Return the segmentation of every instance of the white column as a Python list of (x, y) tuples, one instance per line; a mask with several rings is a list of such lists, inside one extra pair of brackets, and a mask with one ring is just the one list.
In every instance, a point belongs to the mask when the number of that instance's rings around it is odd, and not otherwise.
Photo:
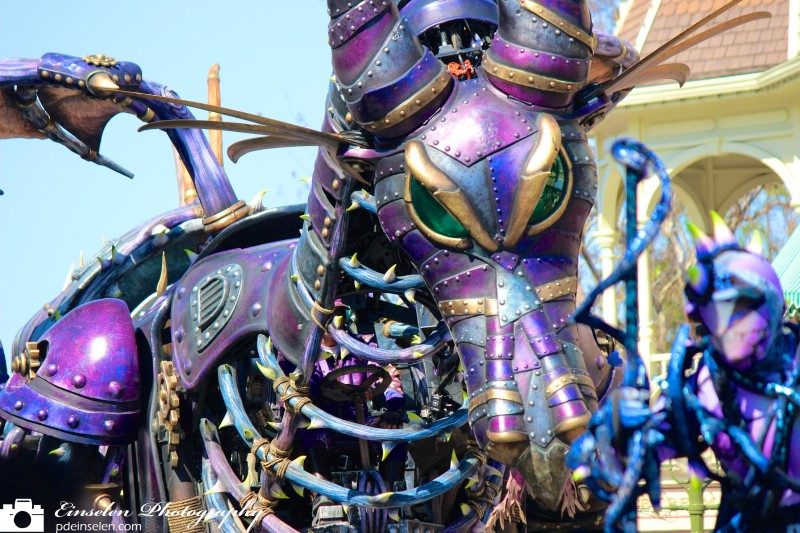
[[(601, 272), (604, 279), (611, 275), (615, 267), (616, 256), (615, 249), (619, 241), (619, 232), (609, 228), (596, 231), (594, 234), (594, 238), (600, 249)], [(618, 325), (616, 286), (612, 286), (603, 293), (602, 298), (602, 315), (604, 320), (608, 323), (614, 326)]]

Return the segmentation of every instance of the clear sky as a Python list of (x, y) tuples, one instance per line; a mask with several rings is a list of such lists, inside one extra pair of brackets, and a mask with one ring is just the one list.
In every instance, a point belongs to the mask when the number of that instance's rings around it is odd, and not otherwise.
[[(203, 0), (142, 0), (112, 4), (96, 1), (71, 2), (42, 0), (35, 3), (7, 2), (0, 18), (0, 59), (13, 57), (36, 58), (50, 51), (79, 56), (98, 52), (141, 65), (145, 79), (166, 83), (187, 99), (207, 101), (207, 71), (213, 63), (220, 63), (222, 105), (316, 128), (321, 122), (330, 70), (329, 51), (326, 42), (327, 14), (325, 0), (208, 2)], [(59, 293), (72, 263), (77, 261), (82, 248), (86, 262), (92, 260), (104, 237), (117, 237), (152, 216), (176, 206), (178, 197), (171, 145), (163, 132), (135, 132), (142, 123), (133, 115), (117, 115), (106, 128), (100, 152), (136, 174), (132, 181), (103, 167), (86, 162), (62, 146), (47, 140), (0, 140), (0, 208), (0, 339), (8, 352), (16, 331), (41, 307)], [(259, 191), (268, 188), (265, 204), (275, 206), (305, 201), (308, 185), (297, 180), (312, 174), (314, 148), (260, 152), (243, 157), (236, 166), (227, 160), (225, 166), (239, 197), (248, 201)], [(241, 138), (226, 132), (223, 137), (225, 147)], [(197, 118), (205, 118), (203, 111), (196, 111)]]

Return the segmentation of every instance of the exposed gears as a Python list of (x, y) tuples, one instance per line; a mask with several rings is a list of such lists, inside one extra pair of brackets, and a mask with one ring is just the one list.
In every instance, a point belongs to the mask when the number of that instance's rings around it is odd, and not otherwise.
[(11, 363), (11, 370), (21, 375), (27, 379), (32, 379), (35, 375), (35, 370), (41, 365), (40, 354), (37, 342), (27, 342), (25, 347), (22, 353), (14, 358)]
[(180, 402), (177, 392), (178, 379), (171, 361), (161, 361), (161, 371), (157, 376), (158, 386), (158, 421), (160, 430), (163, 430), (162, 441), (168, 445), (170, 463), (174, 468), (178, 463), (177, 446), (182, 436), (179, 424)]

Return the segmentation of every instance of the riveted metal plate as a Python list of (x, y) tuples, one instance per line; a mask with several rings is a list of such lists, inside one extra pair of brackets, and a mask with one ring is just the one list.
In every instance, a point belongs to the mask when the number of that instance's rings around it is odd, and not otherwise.
[(222, 267), (215, 272), (201, 279), (191, 290), (190, 307), (193, 328), (191, 336), (198, 353), (203, 351), (222, 330), (232, 315), (242, 293), (242, 270), (239, 264), (230, 264)]
[(540, 358), (551, 354), (557, 353), (562, 350), (562, 346), (556, 335), (551, 333), (551, 334), (544, 335), (530, 340), (530, 343), (533, 350)]

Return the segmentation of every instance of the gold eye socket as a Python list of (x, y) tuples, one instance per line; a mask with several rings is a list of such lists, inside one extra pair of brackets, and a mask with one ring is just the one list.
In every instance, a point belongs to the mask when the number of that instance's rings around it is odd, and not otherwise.
[(410, 177), (411, 201), (415, 211), (421, 220), (427, 227), (436, 232), (447, 237), (461, 239), (469, 236), (469, 232), (413, 175), (409, 173)]
[(469, 232), (435, 197), (432, 193), (413, 176), (411, 172), (406, 172), (404, 197), (409, 214), (413, 222), (426, 237), (433, 242), (450, 248), (465, 249), (470, 246)]
[(572, 185), (572, 173), (566, 156), (563, 152), (558, 154), (552, 166), (546, 183), (535, 208), (529, 219), (527, 235), (531, 236), (540, 233), (549, 227), (559, 219), (565, 210), (571, 195)]
[(432, 162), (428, 156), (425, 146), (417, 140), (412, 140), (405, 146), (405, 156), (407, 169), (405, 181), (404, 197), (410, 217), (424, 235), (432, 241), (445, 246), (460, 249), (468, 248), (472, 240), (488, 251), (495, 251), (498, 247), (480, 220), (476, 211), (458, 184)]

